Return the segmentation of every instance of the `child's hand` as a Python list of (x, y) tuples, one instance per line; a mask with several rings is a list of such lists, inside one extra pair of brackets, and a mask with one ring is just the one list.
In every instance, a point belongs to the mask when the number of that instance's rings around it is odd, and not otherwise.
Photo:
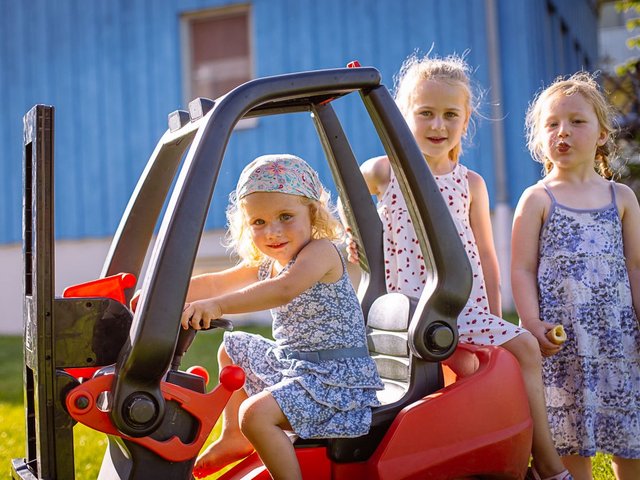
[(547, 332), (555, 327), (557, 325), (543, 321), (535, 321), (537, 322), (532, 322), (526, 325), (526, 327), (534, 336), (538, 341), (542, 355), (546, 357), (554, 355), (560, 351), (563, 345), (554, 344), (547, 336)]
[(196, 330), (204, 329), (208, 329), (212, 320), (219, 319), (222, 315), (221, 307), (215, 299), (207, 299), (192, 302), (186, 304), (181, 317), (181, 324), (184, 329), (188, 329), (190, 327)]
[(347, 238), (346, 240), (347, 246), (347, 258), (350, 263), (358, 264), (359, 260), (358, 245), (353, 236), (351, 228), (347, 227), (345, 230)]

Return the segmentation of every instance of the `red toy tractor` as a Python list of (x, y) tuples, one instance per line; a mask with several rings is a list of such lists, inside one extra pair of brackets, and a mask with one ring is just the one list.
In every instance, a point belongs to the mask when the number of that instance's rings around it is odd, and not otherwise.
[[(196, 457), (233, 391), (242, 387), (244, 374), (237, 366), (222, 370), (217, 388), (207, 394), (202, 377), (179, 370), (181, 358), (196, 333), (179, 329), (179, 320), (200, 241), (229, 138), (241, 118), (310, 112), (349, 222), (359, 245), (363, 277), (358, 291), (367, 324), (370, 350), (385, 384), (367, 436), (308, 441), (292, 438), (305, 479), (382, 479), (523, 478), (528, 463), (532, 431), (527, 399), (516, 360), (502, 348), (457, 346), (456, 318), (467, 300), (471, 284), (471, 269), (442, 197), (413, 138), (377, 70), (368, 67), (311, 71), (252, 80), (214, 101), (200, 98), (190, 103), (189, 112), (177, 111), (169, 115), (169, 128), (154, 151), (124, 213), (98, 281), (69, 288), (62, 299), (53, 296), (53, 107), (36, 106), (25, 116), (25, 396), (27, 404), (27, 458), (12, 460), (14, 479), (68, 479), (74, 477), (72, 428), (76, 420), (107, 434), (109, 441), (99, 479), (190, 479)], [(385, 293), (381, 225), (352, 150), (332, 105), (335, 99), (358, 92), (384, 147), (406, 198), (424, 255), (435, 268), (420, 299)], [(177, 175), (143, 281), (141, 301), (134, 315), (127, 307), (159, 217)], [(270, 478), (255, 452), (223, 475), (223, 479)], [(445, 361), (455, 353), (456, 375)], [(232, 328), (228, 321), (219, 320), (216, 327)]]

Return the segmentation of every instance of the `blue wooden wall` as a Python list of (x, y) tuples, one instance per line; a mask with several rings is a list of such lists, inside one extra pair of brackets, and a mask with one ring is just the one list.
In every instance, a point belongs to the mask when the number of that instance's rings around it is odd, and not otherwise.
[[(510, 203), (514, 205), (525, 188), (541, 178), (542, 165), (531, 160), (524, 138), (524, 119), (529, 103), (539, 91), (557, 76), (569, 74), (584, 69), (592, 71), (597, 68), (597, 13), (595, 0), (558, 0), (551, 2), (543, 0), (526, 0), (521, 2), (499, 1), (499, 12), (500, 22), (503, 99), (505, 118), (503, 122), (507, 156), (506, 163)], [(489, 178), (485, 177), (490, 189), (491, 185)]]
[[(164, 129), (168, 112), (186, 107), (181, 71), (180, 14), (239, 2), (217, 0), (0, 0), (0, 229), (0, 244), (21, 241), (22, 166), (22, 115), (37, 102), (56, 106), (56, 237), (62, 239), (112, 236), (137, 179)], [(489, 77), (484, 0), (252, 0), (251, 5), (255, 76), (264, 76), (309, 69), (339, 67), (353, 59), (379, 68), (388, 87), (404, 58), (415, 50), (443, 55), (468, 51), (467, 60), (474, 70), (474, 82), (487, 93)], [(505, 135), (510, 202), (514, 204), (522, 190), (539, 177), (540, 167), (530, 160), (523, 141), (523, 116), (532, 94), (557, 75), (593, 66), (597, 55), (595, 0), (497, 0)], [(224, 227), (224, 205), (241, 167), (255, 156), (267, 152), (288, 151), (302, 155), (318, 167), (322, 153), (310, 120), (301, 115), (260, 119), (256, 127), (237, 131), (231, 143), (213, 207), (207, 227)], [(382, 152), (358, 99), (344, 99), (336, 105), (359, 161)], [(490, 110), (484, 101), (474, 139), (465, 147), (464, 162), (484, 175), (492, 194), (494, 185), (492, 129)], [(331, 185), (329, 170), (320, 166), (322, 180)]]

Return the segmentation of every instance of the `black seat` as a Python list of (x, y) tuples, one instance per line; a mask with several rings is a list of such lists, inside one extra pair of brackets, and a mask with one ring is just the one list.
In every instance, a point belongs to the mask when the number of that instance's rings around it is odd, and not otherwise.
[(367, 336), (369, 349), (385, 387), (378, 394), (381, 405), (373, 409), (372, 423), (369, 433), (361, 437), (332, 439), (328, 445), (328, 454), (333, 461), (342, 462), (365, 461), (375, 450), (399, 411), (406, 406), (443, 387), (444, 383), (440, 363), (424, 361), (413, 355), (409, 347), (409, 328), (417, 303), (417, 299), (398, 293), (388, 293), (380, 297), (373, 302), (367, 316)]

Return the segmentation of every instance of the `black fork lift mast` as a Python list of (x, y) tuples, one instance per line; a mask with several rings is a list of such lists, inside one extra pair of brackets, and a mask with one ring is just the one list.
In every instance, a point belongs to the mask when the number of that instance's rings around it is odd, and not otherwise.
[(73, 430), (75, 422), (67, 413), (63, 404), (66, 394), (80, 382), (64, 368), (79, 368), (113, 364), (128, 335), (131, 323), (131, 314), (125, 306), (111, 298), (54, 298), (55, 285), (53, 148), (54, 150), (54, 107), (36, 104), (24, 117), (23, 184), (23, 219), (24, 363), (23, 372), (26, 427), (26, 458), (12, 460), (12, 477), (24, 479), (74, 479)]
[(73, 452), (70, 418), (55, 414), (61, 400), (56, 401), (56, 394), (60, 383), (55, 374), (55, 360), (53, 323), (54, 291), (53, 223), (53, 149), (54, 107), (39, 105), (30, 110), (24, 117), (23, 187), (23, 284), (24, 298), (23, 310), (25, 315), (24, 330), (24, 365), (23, 376), (25, 391), (27, 452), (24, 466), (13, 461), (13, 471), (23, 471), (27, 465), (32, 465), (41, 478), (74, 476), (74, 461), (58, 461)]

